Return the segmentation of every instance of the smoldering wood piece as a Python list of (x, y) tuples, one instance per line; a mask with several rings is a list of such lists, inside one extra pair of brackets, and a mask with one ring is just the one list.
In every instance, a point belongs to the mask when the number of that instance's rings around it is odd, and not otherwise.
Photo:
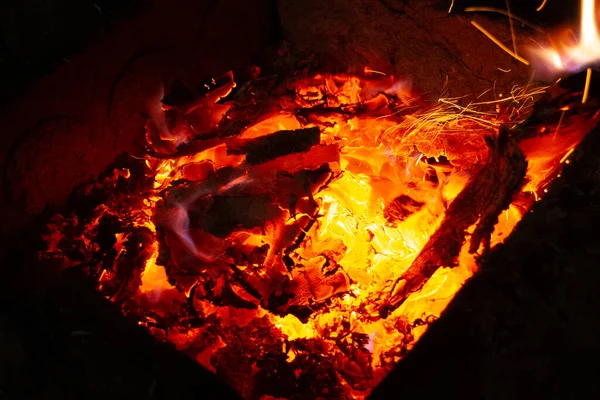
[(217, 169), (208, 169), (205, 179), (198, 181), (191, 182), (183, 181), (175, 181), (165, 190), (162, 193), (167, 208), (173, 208), (181, 205), (188, 206), (196, 200), (204, 196), (218, 193), (220, 189), (230, 184), (234, 181), (244, 176), (246, 169), (229, 166), (225, 166)]
[(185, 156), (194, 155), (201, 152), (218, 146), (225, 143), (241, 133), (245, 129), (257, 121), (240, 120), (238, 121), (234, 121), (226, 127), (215, 131), (195, 135), (193, 139), (188, 142), (181, 143), (177, 148), (176, 151), (170, 154), (162, 154), (149, 147), (146, 149), (146, 153), (151, 156), (158, 159), (174, 159)]
[(217, 126), (219, 131), (232, 131), (237, 130), (236, 125), (243, 121), (248, 126), (259, 121), (267, 115), (271, 115), (279, 111), (279, 102), (284, 78), (277, 76), (271, 76), (252, 80), (241, 86), (240, 90), (234, 95), (235, 101), (231, 108), (227, 111)]
[[(388, 113), (390, 108), (402, 102), (392, 96), (385, 93), (378, 93), (378, 94), (367, 100), (357, 103), (345, 104), (335, 107), (326, 106), (318, 107), (310, 107), (300, 108), (295, 111), (296, 115), (303, 118), (308, 118), (311, 116), (325, 116), (337, 114), (350, 115), (355, 116), (380, 112), (384, 112)], [(405, 113), (396, 112), (394, 115), (398, 117)], [(409, 112), (409, 107), (405, 112)]]
[(263, 227), (267, 221), (275, 221), (281, 216), (282, 210), (273, 200), (272, 196), (266, 195), (226, 196), (218, 196), (207, 198), (195, 203), (193, 207), (189, 210), (190, 228), (199, 228), (218, 237), (227, 237), (237, 228), (251, 229), (257, 227)]
[(493, 229), (500, 213), (509, 206), (513, 196), (521, 187), (527, 167), (527, 162), (516, 141), (509, 139), (507, 129), (501, 129), (497, 139), (488, 138), (489, 156), (485, 165), (450, 205), (440, 226), (427, 243), (405, 273), (394, 282), (387, 299), (379, 310), (381, 318), (385, 318), (405, 301), (411, 293), (420, 290), (427, 281), (439, 267), (455, 265), (466, 237), (468, 228), (478, 222), (471, 239), (470, 252), (475, 253), (482, 243), (487, 247)]
[(326, 164), (333, 163), (340, 164), (340, 148), (338, 144), (320, 144), (314, 146), (306, 152), (289, 154), (270, 161), (252, 166), (248, 171), (248, 176), (252, 178), (257, 177), (267, 177), (276, 175), (283, 171), (290, 174), (294, 174), (303, 170), (315, 170)]
[(315, 169), (306, 169), (298, 171), (292, 174), (283, 172), (276, 174), (276, 176), (257, 177), (223, 191), (220, 194), (226, 197), (251, 196), (260, 196), (267, 195), (272, 201), (276, 202), (282, 207), (291, 207), (301, 199), (308, 198), (311, 204), (317, 206), (312, 196), (321, 190), (323, 186), (332, 178), (333, 172), (329, 165), (325, 164), (320, 167)]
[(241, 139), (232, 141), (227, 144), (227, 153), (234, 155), (246, 155), (246, 161), (252, 165), (263, 163), (288, 154), (299, 153), (309, 150), (311, 147), (320, 143), (320, 129), (317, 127), (294, 130), (284, 130), (276, 132), (272, 134), (250, 139)]
[[(241, 189), (233, 188), (223, 194), (200, 197), (189, 206), (189, 229), (199, 228), (218, 237), (226, 237), (236, 229), (241, 228), (250, 229), (258, 227), (264, 227), (267, 221), (276, 221), (283, 216), (283, 209), (288, 208), (295, 210), (300, 206), (299, 199), (308, 198), (302, 204), (301, 212), (307, 212), (314, 211), (311, 205), (315, 201), (311, 199), (313, 192), (318, 190), (331, 176), (331, 171), (327, 169), (312, 171), (302, 171), (295, 176), (289, 177), (283, 177), (270, 185), (265, 182), (265, 184)], [(159, 221), (159, 225), (163, 223)]]
[(170, 154), (162, 154), (149, 147), (146, 149), (146, 153), (153, 158), (162, 159), (174, 159), (185, 156), (193, 155), (217, 146), (223, 143), (223, 141), (219, 136), (219, 132), (215, 132), (208, 134), (202, 135), (194, 139), (189, 142), (180, 144), (174, 153)]
[[(170, 154), (162, 154), (150, 148), (146, 148), (146, 153), (151, 156), (158, 159), (174, 159), (185, 156), (193, 155), (217, 146), (224, 144), (235, 147), (240, 145), (244, 141), (240, 140), (238, 141), (234, 138), (245, 129), (258, 121), (258, 119), (250, 121), (246, 120), (237, 121), (230, 123), (227, 127), (218, 130), (214, 132), (197, 135), (190, 141), (179, 145), (174, 153)], [(286, 153), (283, 149), (279, 154), (274, 150), (273, 157), (264, 159), (267, 161), (281, 156), (294, 153), (293, 151)], [(319, 144), (319, 140), (309, 146), (304, 143), (305, 147), (295, 152), (300, 152), (308, 150), (314, 145)], [(279, 131), (282, 132), (297, 132), (295, 131)], [(230, 153), (233, 154), (245, 154), (243, 153)], [(277, 145), (282, 146), (282, 142)], [(319, 129), (317, 128), (307, 128), (310, 129)], [(261, 163), (257, 161), (255, 164)]]
[[(205, 150), (215, 147), (228, 141), (237, 136), (250, 126), (259, 122), (267, 116), (272, 115), (279, 111), (279, 105), (277, 100), (278, 87), (282, 84), (281, 79), (272, 77), (251, 81), (244, 85), (242, 90), (235, 94), (235, 102), (222, 118), (214, 131), (198, 134), (190, 141), (179, 145), (173, 154), (161, 154), (148, 147), (147, 153), (153, 157), (161, 159), (172, 159), (184, 156), (193, 155)], [(208, 93), (207, 97), (213, 98), (220, 95), (224, 95), (230, 86), (224, 85)], [(199, 105), (192, 102), (186, 105), (188, 113)]]

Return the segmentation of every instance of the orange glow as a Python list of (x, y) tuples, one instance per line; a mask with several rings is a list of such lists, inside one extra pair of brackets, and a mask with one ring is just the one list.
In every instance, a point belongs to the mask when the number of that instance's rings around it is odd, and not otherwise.
[[(262, 310), (254, 315), (267, 315), (275, 326), (290, 340), (317, 338), (343, 320), (349, 320), (353, 330), (369, 336), (374, 369), (383, 368), (378, 360), (398, 344), (399, 334), (390, 325), (394, 319), (404, 319), (411, 323), (423, 317), (438, 317), (454, 295), (477, 269), (473, 256), (464, 251), (460, 258), (461, 266), (453, 268), (441, 267), (419, 292), (413, 294), (386, 320), (376, 317), (376, 311), (369, 306), (369, 299), (375, 298), (409, 266), (443, 218), (445, 209), (464, 187), (470, 176), (487, 157), (483, 137), (500, 122), (500, 115), (476, 110), (478, 106), (496, 106), (495, 102), (482, 103), (460, 111), (452, 100), (442, 100), (436, 108), (413, 112), (403, 117), (374, 112), (359, 116), (335, 114), (324, 116), (316, 114), (308, 119), (309, 126), (320, 126), (322, 145), (336, 145), (340, 148), (339, 160), (330, 165), (337, 177), (315, 196), (319, 210), (319, 223), (311, 226), (307, 232), (308, 239), (291, 254), (297, 263), (321, 265), (325, 260), (321, 254), (335, 253), (336, 263), (343, 267), (352, 282), (348, 293), (330, 298), (328, 307), (314, 314), (304, 323), (291, 314), (280, 316)], [(327, 90), (331, 107), (368, 102), (377, 91), (395, 87), (406, 104), (416, 99), (389, 80), (364, 82), (355, 77), (317, 76), (311, 80), (296, 83), (301, 107), (303, 99), (315, 101)], [(217, 147), (195, 155), (167, 161), (152, 162), (156, 188), (162, 188), (182, 177), (184, 165), (209, 159), (215, 170), (221, 166), (244, 168), (243, 158), (227, 155)], [(536, 191), (547, 182), (565, 154), (580, 137), (547, 145), (537, 157), (536, 146), (543, 142), (537, 141), (528, 150), (532, 159), (526, 191)], [(244, 139), (258, 138), (279, 130), (292, 130), (304, 127), (287, 105), (288, 109), (272, 115), (245, 129), (239, 136)], [(422, 206), (402, 221), (391, 222), (385, 218), (389, 204), (400, 195), (408, 195)], [(161, 267), (155, 265), (155, 255), (148, 261), (142, 280), (141, 292), (171, 288)], [(522, 217), (520, 206), (512, 206), (502, 215), (492, 239), (492, 245), (502, 242)], [(511, 111), (510, 115), (499, 105), (503, 117), (513, 122), (529, 107), (528, 98), (544, 91), (535, 89), (516, 91), (496, 103), (521, 102), (519, 112)], [(278, 232), (249, 231), (245, 237), (231, 237), (231, 241), (248, 246), (259, 246), (266, 243), (275, 249)], [(269, 253), (265, 267), (286, 275), (278, 268), (277, 254)], [(283, 157), (269, 168), (294, 169), (293, 164), (282, 163)], [(449, 165), (430, 163), (443, 155), (450, 161)], [(243, 176), (220, 191), (248, 180)], [(424, 326), (415, 331), (414, 341), (426, 330)], [(373, 386), (386, 374), (382, 371), (374, 377)], [(268, 175), (267, 169), (257, 166), (251, 176), (259, 171)], [(198, 360), (205, 363), (211, 358), (203, 354)], [(296, 221), (287, 214), (288, 226)], [(378, 74), (365, 67), (366, 74)], [(302, 156), (286, 156), (292, 160)], [(171, 336), (176, 343), (181, 339)]]
[[(391, 293), (393, 284), (410, 266), (443, 221), (447, 208), (488, 160), (485, 136), (494, 135), (501, 125), (516, 126), (527, 117), (535, 100), (546, 92), (546, 87), (517, 87), (493, 100), (480, 100), (463, 106), (455, 99), (441, 99), (435, 104), (426, 104), (410, 91), (408, 83), (365, 68), (365, 76), (319, 75), (286, 83), (285, 95), (277, 92), (267, 99), (268, 111), (245, 124), (239, 131), (197, 151), (178, 154), (171, 138), (190, 143), (199, 137), (187, 138), (177, 130), (161, 136), (152, 135), (153, 127), (148, 127), (149, 146), (154, 153), (143, 162), (148, 188), (99, 206), (82, 237), (87, 250), (95, 249), (94, 232), (103, 216), (117, 217), (127, 228), (115, 235), (113, 266), (98, 273), (98, 289), (139, 319), (158, 339), (168, 341), (218, 375), (220, 362), (235, 363), (232, 354), (265, 358), (263, 344), (299, 375), (309, 347), (312, 355), (333, 364), (350, 397), (364, 398), (411, 348), (478, 268), (476, 254), (470, 254), (468, 242), (462, 247), (457, 266), (441, 265), (418, 291), (414, 292), (386, 318), (379, 316), (380, 301)], [(519, 144), (529, 163), (525, 184), (508, 209), (501, 214), (491, 238), (491, 246), (504, 242), (535, 199), (540, 197), (599, 116), (584, 118), (565, 109), (561, 121), (544, 124), (543, 135), (522, 140)], [(287, 135), (312, 132), (317, 128), (318, 141), (300, 152), (285, 152), (255, 163), (236, 149), (283, 131)], [(216, 103), (234, 86), (233, 80), (182, 114), (188, 119), (200, 113), (206, 126), (204, 134), (222, 133), (219, 121), (226, 121), (235, 105)], [(58, 252), (65, 234), (60, 229), (46, 238), (52, 252)], [(105, 182), (113, 187), (119, 176), (131, 180), (136, 171), (121, 171)], [(251, 398), (247, 384), (241, 385), (228, 380), (245, 398)], [(243, 373), (249, 382), (258, 369), (257, 362)], [(244, 351), (229, 351), (231, 345), (245, 345)]]

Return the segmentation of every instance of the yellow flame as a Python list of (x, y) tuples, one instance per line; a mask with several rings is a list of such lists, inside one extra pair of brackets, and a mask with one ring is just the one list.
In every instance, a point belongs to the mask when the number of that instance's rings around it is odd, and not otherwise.
[(150, 293), (152, 292), (156, 295), (160, 295), (161, 292), (165, 290), (172, 289), (173, 287), (169, 282), (164, 267), (156, 264), (156, 262), (158, 255), (158, 249), (157, 249), (146, 263), (145, 268), (141, 276), (142, 283), (139, 289), (141, 293)]

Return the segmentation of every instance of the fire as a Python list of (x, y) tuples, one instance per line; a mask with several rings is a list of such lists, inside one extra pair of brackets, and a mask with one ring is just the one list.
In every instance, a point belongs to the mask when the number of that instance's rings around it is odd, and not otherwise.
[[(50, 225), (54, 233), (47, 237), (49, 251), (60, 253), (66, 238), (80, 235), (84, 253), (105, 254), (95, 265), (99, 290), (150, 329), (157, 338), (169, 341), (232, 385), (247, 399), (264, 394), (283, 397), (256, 383), (259, 379), (293, 379), (287, 390), (308, 390), (301, 395), (309, 399), (334, 393), (360, 398), (368, 393), (414, 345), (430, 323), (437, 319), (463, 284), (477, 271), (477, 253), (466, 242), (457, 256), (458, 265), (439, 265), (425, 281), (385, 315), (381, 310), (402, 284), (398, 283), (441, 226), (454, 202), (493, 156), (489, 142), (501, 125), (515, 127), (530, 113), (534, 102), (547, 88), (516, 88), (508, 95), (463, 106), (454, 99), (442, 99), (436, 104), (426, 104), (410, 91), (407, 83), (365, 68), (366, 77), (321, 75), (297, 79), (263, 89), (258, 82), (234, 101), (223, 101), (235, 85), (231, 77), (192, 106), (155, 109), (154, 120), (177, 119), (174, 130), (153, 134), (157, 130), (149, 123), (149, 155), (139, 168), (116, 175), (103, 183), (112, 196), (96, 209), (88, 222), (59, 217)], [(529, 162), (525, 185), (501, 215), (490, 238), (491, 247), (503, 241), (553, 178), (597, 117), (575, 123), (570, 116), (543, 123), (539, 137), (524, 138), (520, 146)], [(188, 137), (176, 129), (201, 120), (206, 130)], [(110, 250), (98, 240), (99, 232), (115, 231)], [(467, 229), (470, 235), (478, 234), (475, 223)], [(173, 137), (183, 141), (175, 147)]]
[(595, 4), (595, 0), (581, 0), (579, 37), (575, 38), (571, 31), (567, 31), (559, 38), (551, 40), (550, 46), (541, 46), (531, 49), (534, 55), (539, 61), (538, 65), (543, 68), (549, 68), (551, 72), (555, 73), (568, 72), (578, 72), (595, 63), (600, 59), (600, 36), (597, 24), (597, 16)]
[[(303, 228), (308, 239), (291, 254), (293, 261), (307, 268), (313, 264), (321, 270), (327, 261), (342, 266), (347, 276), (341, 283), (350, 285), (341, 296), (334, 296), (336, 288), (313, 288), (315, 302), (328, 299), (329, 305), (303, 322), (293, 314), (280, 315), (267, 313), (270, 321), (290, 341), (317, 338), (345, 321), (350, 324), (352, 331), (366, 335), (369, 339), (368, 347), (376, 373), (371, 380), (370, 388), (383, 377), (385, 369), (378, 367), (388, 352), (402, 342), (401, 333), (393, 329), (393, 320), (402, 320), (411, 325), (418, 320), (436, 319), (454, 295), (476, 269), (473, 257), (465, 252), (461, 257), (461, 265), (455, 268), (441, 267), (421, 290), (414, 294), (387, 320), (376, 318), (376, 310), (369, 310), (369, 301), (386, 289), (390, 282), (405, 271), (440, 223), (447, 205), (460, 193), (477, 163), (486, 158), (482, 135), (497, 121), (484, 113), (465, 112), (463, 117), (449, 110), (452, 101), (420, 114), (415, 113), (399, 119), (391, 115), (344, 116), (335, 114), (325, 117), (316, 115), (308, 122), (310, 126), (320, 126), (324, 146), (339, 145), (340, 153), (332, 168), (335, 177), (313, 198), (318, 206), (318, 223)], [(366, 102), (380, 83), (362, 82), (357, 77), (336, 77), (318, 76), (296, 87), (302, 102), (319, 101), (323, 96), (322, 84), (331, 95), (329, 107)], [(185, 166), (210, 159), (216, 170), (221, 166), (243, 166), (243, 159), (223, 154), (224, 146), (204, 151), (191, 157), (161, 162), (154, 167), (155, 187), (162, 188), (185, 175)], [(246, 139), (260, 138), (275, 131), (299, 129), (302, 125), (293, 113), (279, 112), (245, 129), (239, 137)], [(170, 287), (165, 274), (157, 274), (154, 256), (148, 263), (142, 278), (141, 294)], [(266, 244), (275, 248), (278, 232), (249, 231), (239, 244), (257, 247)], [(494, 244), (507, 236), (522, 215), (514, 205), (506, 213), (494, 237)], [(279, 274), (286, 275), (277, 254), (269, 254), (264, 262)], [(189, 226), (171, 226), (180, 238), (185, 235), (186, 248), (190, 250)], [(283, 218), (290, 227), (298, 220), (315, 218), (305, 213), (293, 216), (288, 213)], [(248, 180), (249, 170), (242, 177), (230, 182), (222, 191)], [(426, 325), (413, 334), (413, 342), (424, 332)], [(389, 210), (394, 201), (399, 203), (397, 211)], [(411, 98), (409, 93), (403, 92), (398, 98)], [(391, 83), (388, 87), (400, 89), (404, 86)], [(400, 219), (394, 220), (393, 212), (400, 213)], [(178, 342), (177, 333), (170, 338)], [(290, 164), (286, 169), (291, 172), (294, 167)], [(401, 109), (412, 105), (400, 104)]]

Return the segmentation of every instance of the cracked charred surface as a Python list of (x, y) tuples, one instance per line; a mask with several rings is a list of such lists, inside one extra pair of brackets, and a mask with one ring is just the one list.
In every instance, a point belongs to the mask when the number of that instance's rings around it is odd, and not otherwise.
[[(350, 67), (351, 72), (362, 71), (365, 66), (387, 73), (410, 79), (417, 87), (436, 99), (445, 91), (451, 96), (476, 95), (495, 87), (497, 94), (509, 89), (515, 82), (524, 80), (528, 74), (527, 67), (504, 52), (471, 25), (468, 17), (447, 13), (447, 9), (441, 8), (439, 1), (425, 0), (406, 2), (399, 0), (358, 1), (332, 0), (278, 0), (279, 10), (284, 35), (292, 42), (330, 58), (333, 64)], [(477, 15), (476, 19), (504, 43), (510, 44), (510, 29), (508, 23), (492, 21)], [(521, 30), (517, 37), (527, 37)]]

